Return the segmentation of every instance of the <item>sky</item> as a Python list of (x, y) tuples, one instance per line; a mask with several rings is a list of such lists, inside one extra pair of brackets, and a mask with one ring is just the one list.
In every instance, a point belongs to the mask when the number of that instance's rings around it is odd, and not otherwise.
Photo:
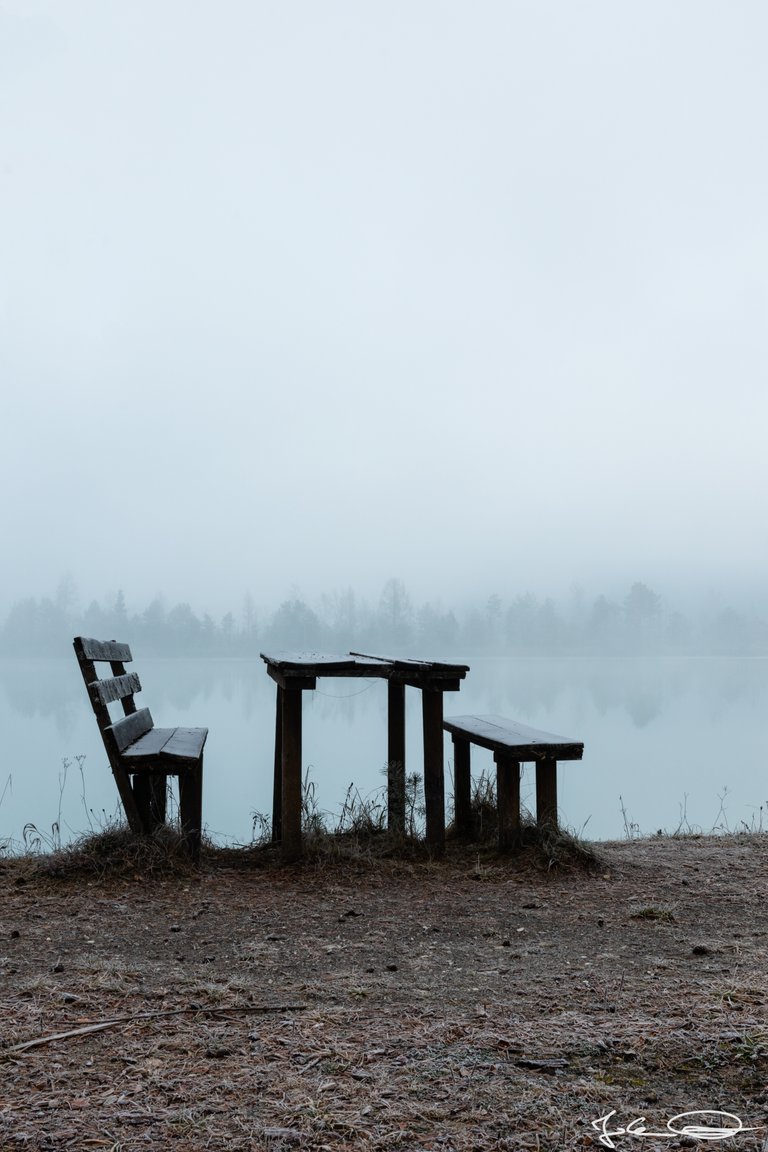
[(565, 592), (573, 583), (599, 591), (640, 579), (663, 592), (707, 588), (756, 595), (768, 577), (767, 477), (768, 113), (768, 8), (762, 0), (321, 0), (0, 0), (0, 533), (0, 608), (21, 597), (47, 595), (69, 573), (86, 601), (124, 588), (130, 607), (162, 593), (215, 614), (237, 606), (248, 591), (258, 604), (352, 587), (373, 599), (393, 575), (421, 600)]

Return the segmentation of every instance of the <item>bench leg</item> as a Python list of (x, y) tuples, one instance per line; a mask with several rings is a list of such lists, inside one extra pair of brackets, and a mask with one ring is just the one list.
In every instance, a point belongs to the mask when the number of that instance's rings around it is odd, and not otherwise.
[(405, 684), (391, 681), (388, 684), (388, 766), (387, 775), (388, 789), (387, 793), (388, 801), (388, 829), (390, 833), (402, 834), (405, 826), (405, 795), (406, 791), (405, 748)]
[(302, 831), (301, 827), (302, 803), (302, 689), (284, 689), (282, 695), (282, 764), (281, 841), (281, 857), (284, 862), (293, 862), (302, 856)]
[(149, 790), (150, 796), (150, 813), (153, 829), (166, 823), (168, 782), (166, 776), (154, 774), (150, 778)]
[(187, 840), (191, 857), (195, 863), (199, 862), (202, 830), (202, 807), (203, 763), (202, 756), (194, 767), (179, 774), (179, 803), (182, 831)]
[(132, 788), (135, 805), (140, 821), (140, 834), (150, 835), (154, 829), (154, 824), (152, 810), (152, 781), (149, 773), (145, 771), (132, 776)]
[(456, 834), (459, 839), (465, 841), (470, 839), (472, 834), (471, 789), (471, 747), (470, 742), (452, 734), (454, 750), (454, 821)]
[(495, 752), (494, 757), (497, 768), (497, 800), (499, 851), (504, 852), (518, 848), (521, 843), (520, 780), (520, 764), (506, 753)]
[(436, 856), (444, 853), (445, 841), (444, 759), (443, 752), (443, 694), (441, 690), (422, 689), (424, 764), (424, 780), (426, 815), (426, 838), (428, 847)]
[(545, 757), (536, 763), (536, 818), (538, 827), (550, 826), (556, 828), (558, 823), (557, 810), (557, 765), (554, 757)]
[(129, 773), (123, 769), (113, 767), (113, 774), (130, 830), (136, 835), (141, 835), (145, 830), (143, 821)]

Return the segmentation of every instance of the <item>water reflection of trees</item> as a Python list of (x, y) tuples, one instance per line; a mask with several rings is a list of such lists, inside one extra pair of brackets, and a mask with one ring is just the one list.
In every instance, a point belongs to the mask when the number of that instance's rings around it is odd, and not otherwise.
[(547, 715), (575, 716), (592, 708), (599, 717), (614, 713), (626, 713), (636, 728), (646, 727), (672, 708), (679, 708), (684, 697), (690, 697), (692, 709), (713, 717), (740, 706), (757, 707), (768, 698), (768, 661), (745, 659), (607, 658), (474, 660), (466, 685), (468, 692), (471, 678), (473, 692), (488, 702), (488, 711), (510, 714), (544, 727)]
[[(470, 706), (507, 715), (545, 727), (547, 716), (562, 715), (578, 716), (584, 709), (593, 709), (599, 717), (625, 711), (636, 728), (646, 727), (688, 695), (697, 710), (715, 721), (734, 709), (765, 707), (768, 690), (768, 661), (748, 659), (602, 658), (478, 658), (473, 659), (461, 692), (445, 695), (446, 712), (460, 712)], [(249, 719), (272, 710), (276, 688), (260, 659), (174, 659), (157, 657), (135, 662), (143, 687), (142, 703), (150, 707), (159, 723), (167, 716), (194, 711), (205, 723), (206, 701), (223, 701)], [(0, 660), (0, 685), (13, 711), (28, 718), (53, 719), (61, 736), (69, 735), (82, 714), (85, 693), (75, 660)], [(387, 697), (385, 681), (320, 677), (316, 691), (306, 693), (306, 704), (316, 716), (351, 725), (368, 716), (386, 717)], [(407, 707), (411, 713), (420, 707), (419, 692), (407, 691)]]
[(74, 728), (84, 701), (82, 679), (73, 658), (72, 662), (60, 660), (0, 660), (0, 685), (13, 711), (27, 718), (53, 720), (60, 735), (68, 736)]

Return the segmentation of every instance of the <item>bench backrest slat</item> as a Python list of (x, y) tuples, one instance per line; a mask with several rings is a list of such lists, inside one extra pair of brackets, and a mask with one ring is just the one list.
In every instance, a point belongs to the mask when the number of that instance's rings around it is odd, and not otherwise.
[(141, 690), (141, 683), (137, 673), (128, 673), (121, 676), (90, 682), (89, 687), (89, 693), (92, 700), (97, 700), (100, 704), (105, 705), (128, 697)]
[(153, 722), (149, 709), (143, 708), (119, 720), (104, 730), (105, 739), (112, 738), (117, 750), (120, 754), (131, 744), (153, 729)]
[(74, 643), (78, 658), (93, 661), (102, 661), (126, 663), (133, 661), (129, 645), (113, 641), (101, 641), (90, 638), (77, 637)]
[[(121, 753), (134, 741), (147, 733), (154, 726), (148, 709), (138, 709), (133, 695), (142, 690), (138, 673), (126, 671), (124, 664), (133, 660), (129, 645), (121, 642), (96, 640), (92, 638), (76, 637), (73, 643), (80, 668), (113, 771), (122, 770)], [(110, 714), (108, 706), (117, 702), (121, 705), (123, 717), (115, 721)], [(103, 679), (99, 675), (98, 666), (108, 664)]]

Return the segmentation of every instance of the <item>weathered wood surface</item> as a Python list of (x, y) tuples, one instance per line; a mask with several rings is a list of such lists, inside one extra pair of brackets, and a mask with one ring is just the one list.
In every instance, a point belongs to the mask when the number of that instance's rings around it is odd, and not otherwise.
[(557, 826), (557, 765), (554, 756), (546, 756), (536, 764), (536, 818), (538, 827), (551, 826)]
[(272, 678), (285, 686), (313, 689), (316, 685), (300, 682), (314, 680), (318, 677), (358, 678), (359, 677), (386, 678), (389, 673), (389, 665), (382, 661), (361, 659), (349, 654), (344, 655), (309, 652), (278, 652), (259, 654), (267, 665), (267, 669)]
[(383, 663), (398, 671), (413, 672), (422, 670), (438, 676), (456, 677), (462, 673), (466, 674), (470, 670), (468, 665), (451, 662), (405, 657), (396, 657), (382, 656), (360, 653), (351, 653), (351, 655), (359, 658)]
[(302, 789), (302, 693), (288, 690), (283, 692), (282, 707), (282, 757), (281, 856), (285, 862), (292, 862), (302, 855), (301, 811)]
[(496, 715), (446, 717), (442, 728), (451, 733), (454, 745), (456, 786), (455, 811), (457, 832), (466, 838), (471, 824), (470, 795), (470, 745), (474, 744), (493, 751), (496, 766), (499, 845), (501, 851), (518, 846), (521, 838), (520, 807), (520, 762), (533, 761), (536, 765), (536, 817), (538, 826), (557, 826), (557, 760), (582, 759), (584, 747), (583, 743), (524, 725)]
[[(153, 728), (123, 750), (123, 756), (133, 769), (134, 765), (139, 768), (141, 760), (155, 760), (166, 761), (169, 769), (173, 769), (175, 762), (195, 762), (201, 755), (207, 738), (208, 730), (204, 728), (199, 729), (179, 728)], [(176, 768), (183, 768), (183, 764), (177, 763)]]
[(282, 836), (282, 703), (284, 690), (278, 684), (276, 694), (275, 750), (274, 754), (273, 777), (273, 796), (271, 838), (272, 844), (280, 844)]
[(464, 739), (492, 751), (512, 751), (518, 761), (537, 761), (553, 755), (557, 760), (582, 759), (584, 748), (583, 742), (537, 729), (494, 715), (467, 715), (445, 718), (443, 728), (458, 739)]
[(123, 754), (129, 746), (133, 744), (152, 730), (153, 722), (149, 709), (144, 708), (115, 722), (104, 729), (105, 734), (112, 737), (118, 753)]
[(162, 756), (176, 760), (197, 760), (201, 755), (207, 739), (208, 728), (198, 728), (178, 727), (173, 730), (173, 734), (168, 743), (163, 746)]
[(502, 852), (519, 847), (521, 840), (520, 777), (520, 763), (506, 751), (494, 753), (497, 769), (497, 794), (498, 840), (499, 848)]
[(469, 666), (461, 664), (412, 658), (399, 658), (357, 653), (351, 654), (362, 660), (374, 661), (388, 670), (381, 673), (391, 680), (398, 680), (407, 685), (420, 689), (426, 686), (436, 687), (443, 691), (458, 691), (464, 678), (469, 670)]
[[(179, 779), (179, 806), (182, 826), (187, 834), (190, 851), (195, 860), (199, 856), (202, 828), (203, 749), (209, 732), (204, 728), (155, 728), (148, 708), (137, 709), (134, 695), (142, 689), (137, 673), (125, 673), (124, 662), (131, 661), (130, 647), (123, 643), (76, 637), (72, 643), (130, 827), (136, 833), (149, 833), (166, 819), (166, 776), (177, 775)], [(120, 720), (112, 720), (107, 705), (119, 701), (124, 714)], [(95, 664), (108, 664), (112, 675), (100, 678)]]
[(388, 685), (388, 752), (387, 775), (387, 827), (390, 832), (397, 835), (403, 833), (405, 825), (406, 789), (406, 741), (405, 718), (405, 684), (389, 680)]
[(128, 673), (123, 675), (91, 682), (89, 687), (92, 698), (96, 698), (98, 702), (104, 705), (117, 701), (141, 691), (141, 683), (137, 673)]
[(347, 677), (410, 678), (414, 679), (455, 680), (463, 679), (469, 670), (467, 665), (409, 658), (396, 658), (359, 653), (339, 654), (329, 654), (313, 652), (277, 652), (259, 654), (269, 668), (286, 677), (321, 677), (330, 676)]
[(324, 677), (384, 679), (388, 681), (388, 829), (397, 834), (403, 831), (405, 819), (405, 686), (412, 686), (422, 691), (425, 795), (427, 812), (427, 838), (433, 850), (439, 853), (444, 846), (444, 784), (442, 706), (442, 692), (458, 690), (469, 669), (467, 665), (439, 661), (397, 658), (353, 652), (346, 654), (277, 651), (260, 655), (277, 687), (273, 806), (273, 841), (280, 841), (283, 860), (295, 859), (301, 852), (301, 692), (316, 689), (317, 678)]
[(426, 841), (431, 851), (439, 856), (444, 850), (445, 844), (444, 754), (442, 725), (443, 715), (443, 692), (424, 690), (422, 694), (425, 812), (426, 820)]
[(133, 661), (129, 645), (113, 641), (99, 641), (91, 638), (77, 637), (74, 643), (79, 656), (92, 661), (120, 662), (124, 663)]
[(466, 840), (470, 838), (472, 829), (471, 796), (471, 754), (469, 741), (463, 739), (455, 742), (454, 749), (454, 822), (456, 833), (459, 839)]

